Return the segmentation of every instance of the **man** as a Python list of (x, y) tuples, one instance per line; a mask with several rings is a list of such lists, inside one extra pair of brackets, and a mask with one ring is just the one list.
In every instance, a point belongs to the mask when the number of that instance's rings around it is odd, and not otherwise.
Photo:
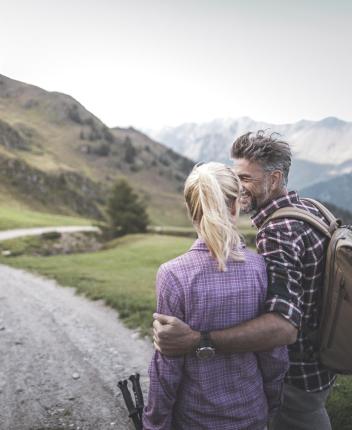
[[(307, 210), (324, 219), (317, 209), (310, 203), (301, 201), (296, 192), (289, 192), (286, 187), (291, 160), (291, 152), (288, 144), (272, 135), (267, 135), (262, 130), (254, 134), (248, 133), (240, 137), (234, 142), (231, 155), (235, 162), (235, 168), (243, 187), (241, 202), (242, 210), (247, 213), (254, 212), (252, 222), (258, 229), (256, 241), (258, 251), (266, 260), (269, 282), (268, 294), (264, 313), (256, 319), (248, 321), (238, 326), (206, 334), (206, 339), (210, 339), (207, 346), (219, 352), (230, 352), (265, 351), (281, 345), (289, 345), (290, 368), (285, 379), (282, 407), (271, 424), (270, 429), (279, 430), (330, 430), (331, 426), (325, 407), (326, 400), (336, 376), (320, 364), (317, 358), (317, 347), (314, 343), (312, 333), (319, 325), (319, 305), (322, 288), (327, 239), (305, 222), (287, 218), (274, 220), (264, 225), (266, 219), (279, 208), (292, 206)], [(154, 346), (161, 352), (168, 355), (177, 355), (189, 353), (204, 345), (204, 337), (190, 327), (176, 318), (164, 315), (154, 314)]]

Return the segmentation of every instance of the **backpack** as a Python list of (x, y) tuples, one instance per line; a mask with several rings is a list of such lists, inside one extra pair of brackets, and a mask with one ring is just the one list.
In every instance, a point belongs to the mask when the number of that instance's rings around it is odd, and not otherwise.
[(329, 223), (329, 226), (318, 217), (306, 210), (293, 207), (287, 207), (279, 209), (266, 219), (264, 225), (273, 219), (284, 218), (291, 218), (304, 221), (327, 236), (329, 240), (327, 249), (322, 296), (320, 320), (317, 336), (319, 351), (319, 361), (325, 366), (333, 370), (337, 373), (352, 374), (352, 225), (341, 226), (341, 221), (334, 216), (325, 206), (315, 200), (306, 198), (301, 200), (311, 202), (321, 213)]

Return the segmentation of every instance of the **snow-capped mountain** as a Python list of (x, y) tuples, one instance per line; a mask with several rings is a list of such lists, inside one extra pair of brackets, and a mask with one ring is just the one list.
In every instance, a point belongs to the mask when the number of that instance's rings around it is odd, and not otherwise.
[(194, 123), (188, 123), (175, 127), (169, 127), (158, 130), (148, 130), (148, 134), (156, 140), (165, 144), (180, 153), (196, 161), (205, 161), (216, 160), (225, 162), (229, 160), (230, 148), (235, 138), (248, 131), (256, 131), (260, 129), (268, 129), (268, 131), (279, 132), (291, 145), (295, 159), (296, 158), (320, 164), (329, 164), (338, 165), (348, 162), (341, 172), (341, 165), (338, 170), (339, 174), (351, 172), (352, 168), (350, 160), (352, 160), (352, 122), (346, 122), (334, 117), (328, 117), (320, 121), (310, 121), (304, 120), (291, 124), (272, 124), (253, 120), (247, 117), (242, 117), (238, 119), (217, 119), (210, 122), (198, 124)]

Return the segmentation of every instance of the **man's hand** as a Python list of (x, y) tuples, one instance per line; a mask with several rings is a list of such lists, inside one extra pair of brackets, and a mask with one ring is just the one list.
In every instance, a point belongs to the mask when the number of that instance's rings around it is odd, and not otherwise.
[(153, 335), (154, 345), (157, 350), (163, 354), (170, 356), (180, 356), (194, 351), (200, 340), (200, 333), (191, 329), (187, 324), (175, 317), (155, 313), (153, 316), (154, 320), (153, 325)]

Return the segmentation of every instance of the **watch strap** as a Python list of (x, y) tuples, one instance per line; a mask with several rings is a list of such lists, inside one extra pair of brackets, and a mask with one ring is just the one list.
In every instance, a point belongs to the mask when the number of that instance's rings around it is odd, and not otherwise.
[(201, 336), (200, 341), (198, 347), (199, 348), (209, 347), (213, 348), (214, 347), (210, 338), (210, 333), (206, 331), (201, 331)]

